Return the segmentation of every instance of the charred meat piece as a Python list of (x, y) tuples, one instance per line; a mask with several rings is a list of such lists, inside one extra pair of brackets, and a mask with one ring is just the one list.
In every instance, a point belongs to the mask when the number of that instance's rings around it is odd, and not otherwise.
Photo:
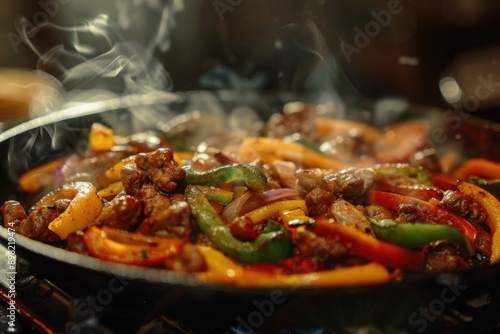
[(145, 219), (135, 232), (148, 235), (153, 235), (162, 237), (187, 239), (191, 236), (192, 229), (190, 217), (191, 217), (191, 207), (183, 200), (175, 199), (171, 201), (171, 205), (163, 210), (158, 212), (151, 216)]
[(343, 259), (350, 254), (347, 248), (340, 244), (315, 235), (310, 233), (298, 233), (291, 233), (290, 235), (294, 244), (296, 245), (301, 256), (316, 258), (323, 262), (331, 262)]
[(141, 169), (137, 165), (131, 164), (127, 164), (122, 167), (120, 171), (121, 175), (121, 181), (127, 194), (131, 195), (135, 195), (147, 179), (147, 173)]
[(461, 216), (467, 218), (471, 222), (477, 224), (484, 223), (487, 217), (486, 213), (483, 207), (477, 203), (470, 201), (463, 195), (455, 191), (446, 190), (441, 201), (441, 206)]
[(454, 246), (446, 242), (437, 242), (437, 243), (428, 247), (427, 260), (425, 270), (429, 273), (436, 274), (434, 273), (453, 272), (459, 272), (471, 269), (471, 265), (469, 261), (460, 254)]
[(363, 169), (348, 169), (334, 173), (332, 173), (325, 175), (321, 184), (321, 188), (330, 192), (335, 196), (345, 198), (349, 200), (353, 200), (358, 198), (365, 194), (368, 189), (372, 187), (375, 181), (375, 172), (371, 169), (365, 168)]
[(297, 182), (297, 178), (295, 174), (296, 169), (296, 165), (292, 162), (285, 161), (281, 160), (277, 160), (272, 163), (272, 167), (276, 174), (279, 181), (279, 183), (282, 187), (294, 189)]
[(352, 204), (341, 198), (339, 198), (333, 201), (328, 209), (328, 216), (335, 219), (336, 221), (345, 226), (351, 227), (363, 232), (368, 233), (372, 233), (371, 226), (369, 222), (366, 218), (363, 212), (358, 209)]
[(392, 211), (391, 210), (381, 206), (379, 205), (373, 204), (367, 206), (363, 208), (363, 210), (366, 216), (370, 217), (376, 220), (390, 219), (394, 220), (396, 218), (396, 214)]
[[(395, 220), (398, 222), (424, 222), (428, 221), (428, 217), (423, 213), (419, 209), (416, 205), (408, 204), (401, 204), (398, 211), (398, 216)], [(432, 221), (432, 217), (429, 217), (431, 219)]]
[(321, 169), (317, 168), (318, 169), (301, 169), (297, 170), (296, 174), (297, 180), (297, 190), (300, 194), (305, 196), (308, 193), (313, 189), (320, 186), (323, 178), (325, 174)]
[(41, 206), (34, 210), (26, 219), (21, 222), (17, 230), (18, 233), (29, 238), (45, 242), (55, 241), (60, 239), (55, 233), (48, 229), (48, 225), (65, 211), (71, 200), (58, 200), (52, 205), (47, 205)]
[(11, 228), (17, 231), (18, 228), (22, 221), (28, 217), (23, 207), (19, 202), (15, 201), (6, 201), (0, 209), (2, 213), (3, 221), (3, 226), (6, 228)]
[(173, 158), (173, 151), (168, 148), (163, 148), (155, 151), (150, 154), (142, 153), (138, 155), (135, 160), (136, 163), (139, 167), (147, 172), (148, 176), (155, 186), (161, 191), (167, 193), (171, 193), (178, 187), (178, 182), (184, 178), (186, 172), (177, 163)]
[(158, 191), (154, 185), (150, 184), (144, 184), (135, 196), (143, 202), (143, 216), (147, 217), (151, 216), (159, 212), (164, 210), (170, 206), (170, 201), (168, 197), (162, 194)]
[(308, 211), (311, 216), (326, 216), (329, 208), (335, 199), (335, 197), (329, 192), (320, 188), (313, 188), (307, 195), (305, 199), (306, 204)]
[(94, 222), (95, 225), (99, 226), (106, 225), (115, 228), (125, 230), (129, 230), (138, 223), (142, 213), (142, 202), (133, 197), (128, 195), (118, 195), (111, 200), (110, 202), (106, 204), (101, 212)]

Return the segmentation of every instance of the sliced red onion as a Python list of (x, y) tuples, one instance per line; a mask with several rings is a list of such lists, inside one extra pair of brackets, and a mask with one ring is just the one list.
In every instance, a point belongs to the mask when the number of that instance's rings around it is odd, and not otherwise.
[(232, 220), (238, 216), (242, 207), (250, 197), (252, 193), (251, 192), (247, 192), (242, 195), (232, 201), (232, 202), (225, 206), (221, 213), (221, 215), (222, 219), (228, 222), (232, 221)]
[(257, 208), (276, 201), (281, 200), (293, 198), (298, 196), (298, 192), (294, 189), (288, 188), (277, 188), (279, 189), (274, 189), (261, 193), (253, 193), (251, 197), (244, 204), (240, 211), (240, 215), (244, 214)]

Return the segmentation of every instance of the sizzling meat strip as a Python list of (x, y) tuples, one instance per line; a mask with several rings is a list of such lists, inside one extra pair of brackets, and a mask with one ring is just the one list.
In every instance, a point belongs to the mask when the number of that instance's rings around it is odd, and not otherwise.
[(109, 202), (105, 204), (104, 208), (94, 222), (95, 225), (99, 226), (106, 225), (115, 228), (125, 230), (129, 230), (138, 223), (142, 213), (142, 203), (134, 197), (125, 194), (123, 195), (118, 195)]
[(19, 202), (15, 201), (6, 201), (0, 209), (2, 213), (3, 221), (3, 226), (6, 228), (11, 228), (17, 230), (22, 221), (27, 218), (26, 212), (23, 207)]
[(171, 193), (178, 187), (178, 182), (184, 178), (186, 172), (175, 161), (173, 155), (173, 151), (167, 147), (162, 149), (159, 149), (149, 154), (142, 153), (138, 155), (135, 160), (136, 164), (148, 174), (148, 176), (155, 186), (161, 191), (167, 193)]

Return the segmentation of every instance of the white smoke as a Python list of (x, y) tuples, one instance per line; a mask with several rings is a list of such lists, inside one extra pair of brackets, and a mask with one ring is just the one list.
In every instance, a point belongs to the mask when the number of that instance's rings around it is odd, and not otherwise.
[(154, 57), (158, 53), (167, 52), (171, 46), (170, 35), (176, 26), (175, 15), (184, 9), (184, 0), (116, 0), (113, 9), (101, 7), (96, 3), (95, 12), (109, 12), (89, 19), (76, 17), (80, 11), (74, 7), (64, 15), (75, 15), (73, 22), (79, 22), (72, 26), (65, 26), (52, 22), (46, 22), (34, 27), (24, 17), (17, 22), (16, 29), (23, 40), (38, 57), (38, 70), (53, 77), (49, 93), (35, 98), (30, 113), (32, 118), (78, 104), (103, 100), (125, 95), (142, 94), (154, 92), (160, 93), (173, 90), (172, 81), (164, 66)]

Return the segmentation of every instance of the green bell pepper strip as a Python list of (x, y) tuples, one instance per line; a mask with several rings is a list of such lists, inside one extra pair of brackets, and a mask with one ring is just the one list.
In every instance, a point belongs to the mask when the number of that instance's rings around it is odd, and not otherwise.
[(397, 223), (390, 219), (385, 219), (378, 221), (372, 218), (366, 217), (372, 224), (372, 228), (376, 237), (381, 240), (406, 248), (420, 248), (428, 244), (436, 241), (445, 240), (451, 243), (461, 249), (466, 249), (470, 255), (474, 252), (474, 248), (470, 241), (462, 232), (457, 229), (447, 225), (437, 225), (421, 223)]
[(220, 251), (240, 262), (249, 264), (260, 263), (277, 263), (281, 260), (287, 257), (290, 253), (292, 245), (288, 234), (283, 227), (272, 221), (269, 221), (260, 235), (254, 241), (242, 241), (235, 238), (230, 231), (230, 227), (226, 225), (222, 219), (209, 202), (205, 193), (206, 187), (193, 185), (188, 185), (185, 191), (186, 200), (192, 207), (199, 228)]
[(184, 178), (184, 185), (195, 185), (214, 186), (238, 180), (243, 180), (248, 188), (253, 191), (262, 192), (267, 188), (267, 179), (263, 171), (256, 167), (249, 165), (232, 164), (230, 165), (226, 165), (214, 168), (204, 172), (199, 172), (193, 171), (189, 168), (185, 168), (186, 174)]
[(407, 204), (415, 206), (419, 210), (427, 216), (434, 222), (441, 225), (448, 225), (457, 229), (463, 232), (471, 242), (473, 245), (477, 236), (477, 232), (474, 226), (465, 219), (445, 209), (432, 204), (428, 202), (407, 196), (403, 196), (398, 194), (374, 190), (370, 190), (368, 194), (368, 203), (380, 205), (392, 210), (399, 211), (401, 206)]

